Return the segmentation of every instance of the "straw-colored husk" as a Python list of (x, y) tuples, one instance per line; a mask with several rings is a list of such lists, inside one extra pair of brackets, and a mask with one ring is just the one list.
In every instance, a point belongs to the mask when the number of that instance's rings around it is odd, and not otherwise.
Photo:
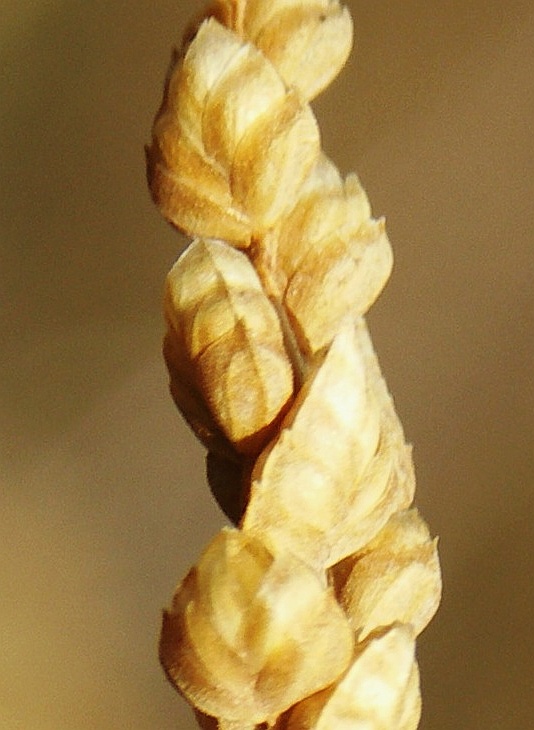
[(169, 679), (193, 707), (201, 727), (211, 730), (251, 730), (260, 726), (289, 730), (415, 730), (421, 713), (415, 639), (431, 619), (440, 601), (441, 582), (436, 543), (413, 505), (415, 482), (411, 453), (379, 367), (364, 318), (391, 273), (392, 255), (383, 220), (374, 220), (366, 194), (354, 173), (343, 179), (321, 150), (318, 126), (309, 103), (342, 69), (353, 41), (350, 14), (335, 0), (220, 0), (212, 4), (188, 34), (183, 50), (173, 60), (147, 152), (148, 180), (153, 199), (169, 222), (194, 239), (169, 272), (165, 293), (166, 338), (164, 350), (175, 402), (208, 451), (208, 476), (213, 493), (235, 526), (219, 532), (178, 587), (163, 622), (159, 656)]

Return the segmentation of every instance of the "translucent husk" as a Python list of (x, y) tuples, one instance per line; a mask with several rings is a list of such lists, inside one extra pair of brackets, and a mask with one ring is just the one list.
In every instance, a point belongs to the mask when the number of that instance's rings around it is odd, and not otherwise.
[(266, 726), (282, 730), (415, 730), (420, 716), (419, 676), (415, 656), (415, 639), (434, 615), (442, 591), (436, 543), (413, 505), (415, 482), (411, 453), (377, 361), (364, 318), (391, 274), (392, 254), (383, 219), (374, 220), (365, 191), (354, 173), (344, 180), (321, 150), (318, 126), (309, 103), (340, 72), (352, 44), (351, 15), (334, 0), (218, 0), (188, 33), (182, 52), (174, 57), (146, 156), (151, 195), (167, 220), (194, 239), (169, 272), (165, 292), (166, 335), (164, 349), (174, 401), (208, 451), (208, 479), (216, 499), (235, 525), (218, 533), (176, 590), (170, 609), (164, 613), (159, 656), (170, 681), (194, 708), (200, 726), (209, 730), (248, 730)]

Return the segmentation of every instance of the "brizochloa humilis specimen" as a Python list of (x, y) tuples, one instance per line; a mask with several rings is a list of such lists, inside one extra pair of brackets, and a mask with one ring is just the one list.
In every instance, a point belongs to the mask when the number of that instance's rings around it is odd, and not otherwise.
[(341, 70), (352, 46), (352, 20), (337, 0), (215, 0), (188, 33), (182, 50), (173, 59), (147, 151), (148, 181), (154, 201), (168, 221), (193, 239), (168, 274), (165, 292), (166, 333), (164, 350), (174, 402), (208, 451), (208, 479), (214, 495), (234, 526), (218, 533), (177, 588), (163, 621), (159, 657), (170, 681), (193, 707), (200, 726), (212, 730), (250, 730), (263, 726), (286, 730), (411, 730), (418, 726), (421, 702), (414, 641), (436, 612), (442, 591), (436, 541), (413, 505), (415, 482), (411, 453), (375, 356), (364, 317), (390, 276), (393, 257), (383, 221), (373, 219), (367, 197), (354, 173), (344, 179), (322, 151), (317, 123), (309, 103)]

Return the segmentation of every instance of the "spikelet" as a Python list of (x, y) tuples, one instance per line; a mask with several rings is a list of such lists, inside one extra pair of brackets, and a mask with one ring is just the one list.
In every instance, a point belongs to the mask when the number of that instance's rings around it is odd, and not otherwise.
[[(271, 295), (281, 300), (301, 351), (309, 358), (328, 345), (347, 317), (352, 321), (359, 315), (364, 315), (380, 293), (390, 274), (392, 266), (392, 252), (385, 230), (384, 220), (372, 220), (368, 199), (356, 176), (351, 173), (344, 182), (330, 161), (321, 156), (301, 190), (295, 207), (275, 229), (266, 236), (258, 253), (255, 263), (266, 282)], [(263, 262), (269, 256), (274, 259), (269, 268), (275, 270), (276, 279), (265, 274), (270, 265)]]
[(391, 628), (382, 635), (370, 639), (359, 647), (352, 665), (343, 678), (332, 687), (309, 698), (296, 706), (289, 716), (285, 730), (338, 730), (343, 727), (352, 730), (414, 730), (419, 723), (420, 709), (418, 672), (414, 656), (415, 645), (413, 635), (409, 627), (399, 625)]
[(221, 530), (177, 588), (170, 609), (164, 613), (159, 656), (169, 680), (193, 707), (200, 726), (206, 730), (337, 730), (416, 730), (421, 706), (415, 640), (436, 611), (442, 591), (436, 541), (412, 504), (415, 482), (411, 453), (379, 366), (364, 318), (391, 274), (392, 254), (383, 219), (375, 220), (357, 175), (342, 176), (321, 150), (318, 126), (308, 103), (333, 80), (344, 64), (352, 44), (352, 20), (336, 0), (215, 0), (188, 33), (184, 48), (173, 59), (146, 158), (151, 195), (166, 219), (194, 239), (169, 272), (165, 292), (165, 354), (173, 400), (207, 450), (208, 479), (214, 496), (236, 527)]
[(287, 88), (275, 69), (258, 49), (246, 43), (211, 18), (203, 23), (185, 55), (170, 73), (163, 104), (153, 129), (153, 142), (147, 153), (149, 183), (155, 202), (168, 220), (190, 235), (220, 238), (246, 249), (253, 235), (258, 235), (273, 225), (295, 202), (286, 192), (304, 180), (317, 158), (320, 150), (319, 131), (311, 110), (294, 89)]
[(441, 595), (441, 578), (436, 540), (431, 540), (428, 528), (415, 509), (395, 513), (384, 528), (360, 553), (356, 553), (333, 571), (335, 578), (341, 579), (340, 602), (351, 622), (359, 641), (366, 639), (373, 631), (398, 621), (411, 625), (415, 635), (421, 633), (436, 612)]
[(265, 721), (272, 725), (280, 714), (300, 699), (331, 684), (348, 666), (352, 656), (353, 636), (347, 619), (332, 593), (314, 572), (290, 553), (270, 551), (264, 542), (249, 532), (228, 529), (222, 531), (208, 546), (199, 561), (177, 589), (171, 610), (165, 613), (160, 648), (162, 659), (170, 678), (189, 700), (203, 713), (218, 717), (222, 727), (232, 723), (245, 728)]
[(324, 570), (360, 549), (372, 539), (394, 511), (407, 507), (412, 502), (414, 483), (409, 449), (404, 445), (400, 425), (387, 407), (382, 409), (366, 376), (364, 359), (354, 325), (348, 324), (336, 337), (317, 373), (310, 376), (300, 391), (290, 412), (282, 424), (280, 435), (260, 456), (252, 473), (252, 488), (242, 527), (268, 535), (273, 542), (298, 555), (319, 571)]
[[(172, 375), (173, 391), (177, 405), (187, 412), (188, 419), (199, 433), (209, 433), (208, 446), (213, 442), (213, 422), (239, 452), (257, 451), (272, 430), (273, 423), (293, 394), (293, 372), (285, 351), (281, 326), (273, 306), (264, 293), (257, 274), (249, 260), (243, 253), (217, 241), (197, 239), (186, 250), (168, 274), (165, 301), (165, 310), (168, 323), (167, 359)], [(183, 401), (195, 392), (195, 405), (189, 410)], [(207, 404), (209, 414), (205, 414)]]
[(288, 87), (296, 88), (304, 99), (311, 100), (335, 78), (346, 62), (352, 43), (352, 22), (349, 12), (334, 0), (318, 0), (304, 3), (298, 0), (272, 0), (268, 3), (263, 0), (220, 0), (213, 4), (212, 12), (220, 18), (222, 23), (256, 46), (269, 59)]

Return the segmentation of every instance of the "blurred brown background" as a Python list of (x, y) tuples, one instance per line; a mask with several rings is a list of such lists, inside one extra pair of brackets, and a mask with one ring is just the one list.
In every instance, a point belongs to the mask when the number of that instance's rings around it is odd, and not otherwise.
[[(184, 242), (159, 218), (145, 190), (143, 149), (160, 96), (167, 60), (197, 2), (74, 2), (55, 0), (3, 0), (0, 27), (0, 279), (1, 305), (0, 716), (1, 730), (191, 729), (195, 726), (188, 710), (166, 683), (155, 658), (160, 611), (179, 579), (223, 521), (204, 484), (203, 454), (172, 407), (160, 353), (162, 281)], [(534, 725), (533, 571), (534, 403), (534, 252), (534, 8), (532, 0), (352, 1), (357, 47), (344, 74), (316, 104), (326, 149), (344, 171), (358, 170), (378, 216), (386, 213), (397, 260), (393, 278), (369, 317), (375, 343), (409, 439), (415, 444), (419, 506), (440, 540), (445, 590), (441, 610), (419, 643), (424, 697), (423, 730), (526, 730)]]

